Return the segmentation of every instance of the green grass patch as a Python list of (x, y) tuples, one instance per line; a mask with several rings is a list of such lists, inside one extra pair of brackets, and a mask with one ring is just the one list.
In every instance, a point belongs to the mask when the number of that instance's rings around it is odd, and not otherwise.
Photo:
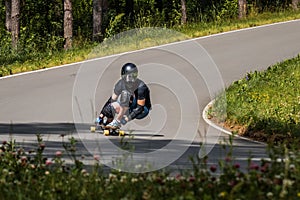
[(35, 70), (48, 68), (61, 65), (73, 63), (82, 61), (87, 59), (87, 54), (88, 56), (91, 50), (92, 46), (93, 45), (88, 45), (86, 46), (73, 48), (72, 50), (64, 51), (54, 51), (39, 54), (34, 56), (30, 56), (30, 59), (25, 60), (27, 61), (21, 62), (17, 61), (12, 64), (7, 65), (3, 66), (0, 66), (0, 77), (3, 76), (20, 73), (22, 72), (33, 71)]
[[(296, 11), (285, 11), (273, 13), (267, 12), (268, 13), (257, 14), (253, 12), (246, 18), (242, 20), (228, 20), (224, 21), (218, 20), (211, 22), (204, 23), (204, 22), (188, 24), (184, 26), (176, 26), (171, 29), (178, 32), (178, 34), (168, 35), (163, 38), (164, 34), (159, 34), (159, 31), (149, 33), (145, 32), (134, 35), (127, 36), (125, 40), (120, 40), (116, 43), (112, 42), (116, 38), (110, 38), (104, 41), (101, 45), (78, 41), (74, 38), (74, 48), (66, 51), (50, 52), (47, 51), (44, 53), (35, 52), (24, 56), (26, 57), (25, 62), (22, 58), (22, 53), (15, 52), (18, 56), (14, 57), (15, 61), (11, 61), (7, 64), (0, 65), (0, 76), (4, 76), (12, 74), (40, 69), (82, 61), (92, 58), (105, 56), (154, 46), (188, 39), (212, 34), (256, 26), (278, 22), (286, 21), (296, 19), (300, 19), (300, 10)], [(20, 56), (20, 60), (16, 59)]]
[(300, 137), (300, 89), (299, 85), (300, 81), (300, 56), (277, 64), (268, 68), (266, 71), (258, 72), (257, 71), (248, 73), (243, 79), (235, 82), (226, 89), (224, 94), (218, 97), (210, 113), (214, 118), (219, 119), (219, 122), (225, 122), (227, 127), (236, 128), (238, 127), (240, 134), (251, 137), (256, 137), (265, 141), (269, 139), (275, 140), (287, 138)]
[(190, 37), (194, 38), (218, 33), (247, 28), (263, 25), (279, 22), (287, 21), (291, 20), (300, 19), (300, 11), (283, 11), (281, 12), (276, 12), (272, 13), (270, 12), (266, 12), (259, 14), (253, 12), (245, 18), (240, 20), (236, 19), (228, 20), (217, 20), (214, 22), (204, 23), (206, 22), (188, 24), (185, 26), (179, 27), (175, 27), (174, 29), (185, 34)]

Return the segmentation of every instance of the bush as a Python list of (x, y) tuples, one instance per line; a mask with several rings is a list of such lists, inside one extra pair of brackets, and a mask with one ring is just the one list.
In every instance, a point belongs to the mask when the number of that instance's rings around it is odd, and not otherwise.
[[(289, 150), (285, 145), (280, 148), (272, 147), (269, 148), (269, 159), (265, 159), (258, 163), (252, 162), (250, 158), (246, 169), (242, 169), (238, 162), (234, 160), (230, 151), (224, 160), (220, 160), (218, 165), (212, 165), (208, 164), (207, 157), (194, 161), (194, 167), (192, 171), (187, 171), (173, 175), (163, 171), (135, 174), (126, 173), (112, 170), (108, 173), (103, 172), (99, 163), (99, 157), (95, 156), (95, 164), (92, 169), (87, 170), (83, 164), (76, 158), (75, 153), (76, 140), (72, 137), (69, 143), (62, 143), (65, 148), (65, 152), (57, 151), (53, 158), (48, 158), (42, 153), (47, 147), (40, 136), (38, 136), (38, 144), (35, 150), (26, 151), (13, 141), (7, 142), (3, 142), (0, 148), (0, 159), (1, 163), (0, 168), (0, 199), (7, 199), (119, 199), (242, 199), (295, 199), (300, 197), (300, 155), (298, 146), (292, 146)], [(71, 166), (66, 165), (63, 159), (63, 154), (69, 154), (74, 162)]]

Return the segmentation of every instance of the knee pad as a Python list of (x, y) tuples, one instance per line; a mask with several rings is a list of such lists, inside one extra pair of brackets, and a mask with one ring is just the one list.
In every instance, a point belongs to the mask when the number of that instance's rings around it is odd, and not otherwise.
[(115, 111), (114, 107), (110, 104), (109, 104), (103, 108), (101, 112), (102, 114), (108, 118), (114, 118), (115, 112)]
[(145, 106), (143, 112), (136, 117), (136, 119), (142, 119), (146, 117), (149, 113), (149, 109)]
[(119, 104), (124, 107), (129, 107), (130, 98), (131, 96), (130, 92), (126, 91), (128, 90), (123, 90), (119, 96), (118, 99)]

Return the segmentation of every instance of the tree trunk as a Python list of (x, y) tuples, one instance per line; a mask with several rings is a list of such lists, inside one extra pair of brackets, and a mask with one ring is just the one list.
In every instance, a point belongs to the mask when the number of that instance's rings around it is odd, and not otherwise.
[(296, 10), (298, 9), (298, 5), (300, 1), (298, 0), (292, 0), (292, 7), (295, 11)]
[(72, 46), (73, 27), (72, 7), (72, 0), (64, 0), (64, 40), (65, 38), (64, 49), (66, 50), (71, 48)]
[(6, 27), (7, 31), (11, 32), (11, 11), (12, 7), (11, 2), (12, 4), (11, 0), (5, 0), (5, 4), (6, 16)]
[(181, 20), (181, 24), (185, 25), (187, 23), (187, 19), (186, 6), (186, 1), (185, 0), (181, 0), (181, 9), (182, 15)]
[(12, 47), (15, 48), (16, 48), (18, 43), (20, 31), (20, 25), (19, 21), (20, 13), (20, 0), (12, 0), (11, 3), (11, 24), (12, 42)]
[(102, 0), (103, 4), (102, 2), (102, 8), (103, 12), (101, 13), (105, 14), (107, 12), (109, 5), (108, 0)]
[(241, 19), (245, 17), (246, 17), (247, 7), (247, 0), (238, 0), (239, 8), (239, 17), (237, 18)]
[(101, 39), (102, 34), (101, 31), (102, 24), (103, 10), (103, 0), (93, 0), (93, 41), (100, 41)]

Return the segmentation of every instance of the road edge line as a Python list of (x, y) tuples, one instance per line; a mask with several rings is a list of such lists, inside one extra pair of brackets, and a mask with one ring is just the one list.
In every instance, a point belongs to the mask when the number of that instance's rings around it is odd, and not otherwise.
[(212, 121), (213, 120), (208, 119), (207, 114), (209, 109), (213, 104), (215, 101), (215, 99), (214, 99), (208, 103), (203, 110), (202, 115), (202, 117), (207, 124), (212, 127), (228, 135), (244, 140), (259, 144), (263, 145), (267, 145), (266, 143), (254, 140), (238, 135), (234, 134), (230, 131), (226, 129), (221, 126), (218, 125)]

